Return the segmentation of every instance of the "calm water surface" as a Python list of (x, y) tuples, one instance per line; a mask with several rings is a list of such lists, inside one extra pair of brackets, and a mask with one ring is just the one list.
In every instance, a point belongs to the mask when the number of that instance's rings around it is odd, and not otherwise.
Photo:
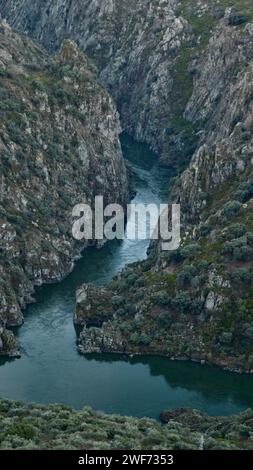
[[(157, 418), (162, 409), (182, 407), (198, 408), (213, 415), (222, 414), (232, 414), (248, 407), (253, 407), (253, 377), (228, 373), (214, 368), (203, 367), (193, 363), (171, 362), (165, 358), (147, 357), (129, 359), (125, 357), (110, 355), (83, 357), (78, 354), (75, 346), (76, 332), (73, 323), (73, 312), (75, 304), (75, 289), (84, 282), (93, 282), (99, 285), (106, 283), (127, 264), (145, 258), (149, 241), (135, 241), (126, 241), (107, 244), (102, 250), (87, 250), (70, 276), (60, 284), (47, 286), (37, 289), (36, 297), (37, 303), (28, 307), (25, 313), (25, 324), (16, 331), (22, 346), (22, 358), (18, 360), (8, 360), (0, 359), (0, 397), (45, 403), (62, 402), (79, 409), (88, 404), (104, 412), (140, 416), (149, 416)], [(166, 202), (169, 190), (169, 171), (158, 167), (156, 160), (146, 147), (124, 139), (124, 153), (133, 171), (137, 193), (134, 202), (152, 203)]]

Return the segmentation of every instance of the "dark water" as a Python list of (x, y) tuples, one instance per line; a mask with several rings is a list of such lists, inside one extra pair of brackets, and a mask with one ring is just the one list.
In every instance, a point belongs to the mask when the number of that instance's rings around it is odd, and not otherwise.
[[(232, 414), (248, 407), (253, 407), (253, 377), (237, 375), (191, 363), (171, 362), (165, 358), (151, 357), (128, 359), (124, 357), (110, 355), (85, 357), (78, 355), (75, 345), (76, 334), (72, 319), (75, 302), (75, 289), (84, 282), (106, 283), (128, 263), (145, 258), (149, 241), (134, 242), (126, 241), (107, 244), (102, 250), (88, 250), (77, 264), (72, 274), (60, 284), (47, 286), (38, 289), (36, 297), (37, 303), (27, 308), (25, 325), (17, 330), (22, 347), (22, 358), (18, 360), (0, 360), (0, 397), (45, 403), (60, 402), (80, 408), (88, 404), (99, 410), (129, 415), (158, 417), (161, 410), (166, 408), (189, 407), (201, 409), (211, 414)], [(134, 171), (137, 190), (135, 202), (153, 203), (166, 202), (169, 189), (169, 171), (158, 167), (155, 160), (145, 147), (124, 140), (125, 156), (136, 163), (129, 163)]]

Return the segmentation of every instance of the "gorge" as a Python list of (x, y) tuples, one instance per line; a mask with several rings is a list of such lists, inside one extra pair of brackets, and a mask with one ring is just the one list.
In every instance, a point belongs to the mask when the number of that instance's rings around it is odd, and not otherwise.
[[(13, 199), (3, 200), (1, 236), (15, 267), (3, 256), (1, 267), (5, 283), (0, 285), (3, 300), (1, 306), (0, 350), (5, 355), (17, 355), (17, 342), (9, 328), (22, 323), (25, 304), (30, 302), (34, 285), (61, 279), (73, 269), (73, 264), (84, 247), (76, 247), (65, 225), (72, 204), (78, 203), (83, 192), (91, 199), (101, 188), (109, 201), (126, 203), (129, 199), (127, 176), (133, 173), (137, 200), (180, 203), (182, 214), (182, 245), (175, 253), (162, 253), (160, 243), (108, 244), (99, 251), (86, 250), (70, 276), (58, 285), (43, 286), (36, 291), (36, 304), (28, 307), (25, 325), (13, 333), (20, 337), (22, 357), (20, 361), (7, 362), (3, 358), (0, 393), (7, 398), (39, 401), (47, 404), (59, 400), (78, 408), (88, 404), (107, 412), (157, 418), (163, 408), (181, 408), (161, 414), (165, 429), (153, 421), (145, 421), (145, 427), (152, 436), (148, 442), (136, 430), (142, 419), (101, 416), (90, 410), (79, 412), (62, 408), (35, 408), (34, 412), (43, 415), (45, 409), (57, 419), (60, 415), (87, 422), (103, 420), (102, 429), (90, 444), (103, 449), (106, 431), (111, 446), (135, 446), (128, 434), (121, 440), (110, 433), (107, 420), (135, 427), (141, 446), (184, 448), (252, 448), (252, 411), (245, 411), (235, 417), (215, 418), (182, 408), (195, 408), (213, 415), (231, 415), (252, 406), (253, 338), (253, 170), (252, 112), (253, 108), (252, 4), (247, 0), (167, 0), (118, 1), (114, 0), (55, 1), (1, 0), (0, 13), (10, 24), (2, 22), (1, 81), (4, 91), (2, 183), (2, 196), (6, 194), (6, 179), (10, 189), (22, 165), (28, 176), (32, 212), (44, 222), (50, 220), (41, 208), (49, 205), (53, 214), (45, 245), (30, 220), (20, 182)], [(82, 428), (76, 428), (76, 441), (71, 443), (71, 428), (65, 422), (67, 444), (79, 449), (85, 437)], [(55, 234), (55, 221), (59, 222), (55, 206), (62, 195), (66, 219)], [(26, 404), (2, 402), (3, 417), (17, 407), (30, 417)], [(128, 172), (123, 161), (119, 142), (120, 126), (116, 106), (120, 114), (121, 126), (138, 144), (123, 135), (122, 141)], [(84, 370), (92, 379), (90, 392), (83, 398), (86, 381), (79, 381)], [(25, 251), (16, 242), (25, 222)], [(46, 377), (45, 387), (38, 386), (37, 370)], [(100, 373), (108, 388), (104, 398), (100, 383)], [(167, 378), (168, 385), (155, 381), (152, 374)], [(146, 144), (155, 152), (150, 166)], [(16, 43), (11, 52), (6, 47), (6, 38)], [(44, 51), (23, 33), (40, 42), (49, 52)], [(19, 446), (33, 446), (24, 435)], [(20, 99), (10, 107), (10, 92)], [(72, 321), (73, 313), (77, 329), (77, 349)], [(29, 139), (23, 143), (19, 133), (25, 131)], [(117, 378), (122, 384), (129, 380), (127, 388), (117, 386)], [(45, 140), (42, 127), (46, 127), (50, 136)], [(146, 390), (155, 390), (156, 402), (152, 397)], [(48, 176), (52, 178), (54, 191), (50, 190)], [(60, 163), (56, 179), (51, 176)], [(69, 365), (69, 382), (64, 375)], [(7, 445), (14, 447), (7, 433)], [(77, 135), (72, 139), (73, 129), (77, 126)], [(23, 385), (14, 392), (14, 384)], [(46, 113), (54, 117), (47, 122)], [(200, 362), (202, 366), (183, 361)]]

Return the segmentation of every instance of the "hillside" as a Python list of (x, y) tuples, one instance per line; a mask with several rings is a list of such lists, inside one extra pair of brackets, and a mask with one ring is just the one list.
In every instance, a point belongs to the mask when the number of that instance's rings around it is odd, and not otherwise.
[(58, 54), (52, 58), (36, 44), (26, 37), (16, 33), (3, 21), (0, 25), (0, 92), (1, 96), (0, 125), (0, 163), (1, 169), (0, 192), (0, 224), (1, 230), (0, 275), (0, 354), (17, 354), (17, 345), (12, 334), (6, 331), (4, 327), (20, 325), (23, 321), (22, 309), (31, 301), (35, 285), (60, 280), (72, 269), (74, 260), (79, 256), (84, 244), (75, 242), (72, 236), (72, 210), (75, 204), (93, 201), (95, 195), (103, 194), (106, 201), (126, 203), (128, 196), (127, 179), (119, 140), (120, 126), (117, 113), (110, 97), (97, 81), (94, 69), (72, 41), (65, 42)]
[(147, 418), (140, 419), (99, 413), (87, 407), (80, 411), (75, 411), (69, 407), (62, 405), (55, 405), (45, 406), (0, 400), (0, 419), (1, 423), (0, 440), (0, 449), (45, 450), (51, 449), (58, 450), (114, 450), (118, 449), (125, 450), (217, 450), (221, 449), (226, 450), (252, 450), (253, 412), (248, 410), (236, 417), (208, 417), (198, 412), (184, 409), (162, 413), (161, 418), (165, 424), (162, 426), (154, 420)]

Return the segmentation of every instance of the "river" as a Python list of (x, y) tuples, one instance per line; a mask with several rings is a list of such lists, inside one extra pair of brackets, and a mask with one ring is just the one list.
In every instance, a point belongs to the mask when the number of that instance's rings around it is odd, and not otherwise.
[[(187, 407), (200, 409), (212, 415), (229, 415), (253, 406), (253, 376), (232, 374), (218, 369), (191, 363), (173, 362), (161, 357), (140, 357), (131, 359), (121, 356), (108, 355), (83, 357), (78, 354), (76, 348), (76, 331), (73, 324), (73, 313), (75, 305), (75, 292), (77, 287), (84, 282), (93, 282), (99, 285), (106, 283), (127, 264), (145, 258), (149, 241), (125, 241), (108, 243), (100, 250), (90, 249), (85, 251), (71, 274), (62, 283), (40, 287), (36, 291), (36, 303), (27, 307), (25, 314), (25, 324), (15, 330), (21, 344), (22, 358), (13, 360), (0, 359), (0, 397), (48, 404), (58, 402), (64, 403), (79, 409), (86, 405), (108, 413), (117, 413), (141, 417), (146, 416), (157, 418), (161, 410), (170, 408)], [(125, 136), (123, 142), (124, 155), (134, 174), (135, 187), (137, 191), (134, 202), (153, 203), (167, 202), (171, 172), (158, 166), (156, 157), (143, 145), (134, 143)]]

